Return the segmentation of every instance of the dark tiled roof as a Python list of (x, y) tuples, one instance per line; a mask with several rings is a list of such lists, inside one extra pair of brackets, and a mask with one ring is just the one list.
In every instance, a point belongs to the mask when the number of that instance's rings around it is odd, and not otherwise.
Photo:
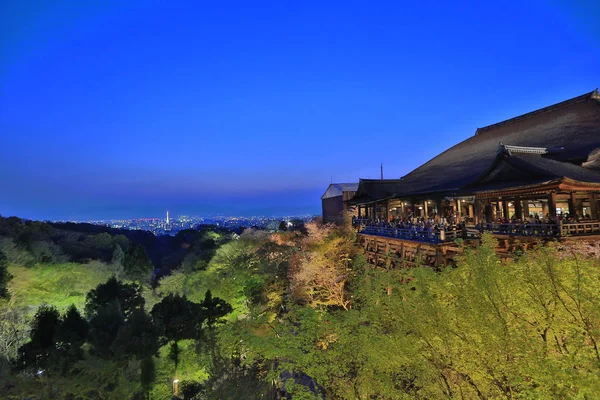
[(594, 183), (600, 183), (600, 173), (571, 163), (558, 161), (550, 158), (553, 154), (546, 152), (536, 152), (529, 148), (523, 152), (511, 146), (501, 146), (496, 158), (488, 168), (482, 172), (480, 176), (464, 187), (463, 192), (475, 192), (503, 188), (523, 186), (551, 181), (560, 178), (568, 178), (578, 181)]
[(389, 197), (395, 195), (399, 191), (402, 186), (402, 180), (398, 179), (360, 179), (359, 182), (357, 192), (354, 198), (347, 203), (353, 204), (364, 203)]
[[(397, 188), (396, 194), (407, 196), (412, 194), (453, 191), (467, 185), (474, 180), (494, 162), (500, 142), (516, 146), (538, 147), (563, 149), (552, 157), (557, 161), (583, 162), (593, 150), (600, 147), (600, 97), (597, 90), (581, 96), (477, 130), (475, 135), (447, 150), (403, 177), (402, 182)], [(545, 166), (559, 168), (559, 163)], [(563, 169), (571, 167), (563, 166)]]

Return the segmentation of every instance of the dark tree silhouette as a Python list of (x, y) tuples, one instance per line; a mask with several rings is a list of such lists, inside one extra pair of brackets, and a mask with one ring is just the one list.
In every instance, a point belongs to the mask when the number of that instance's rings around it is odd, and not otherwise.
[(140, 381), (146, 398), (149, 398), (149, 393), (156, 378), (156, 371), (154, 361), (152, 357), (149, 357), (142, 360), (140, 364)]
[(35, 315), (31, 325), (30, 341), (19, 348), (18, 352), (18, 356), (14, 364), (15, 370), (20, 371), (30, 369), (38, 369), (45, 370), (52, 364), (51, 359), (56, 356), (55, 335), (58, 329), (60, 322), (60, 317), (59, 313), (55, 307), (43, 304), (39, 308)]
[(133, 243), (129, 248), (125, 254), (123, 262), (124, 271), (129, 276), (133, 278), (139, 278), (148, 275), (153, 269), (152, 263), (143, 245)]
[(90, 321), (90, 325), (88, 341), (92, 347), (91, 352), (102, 358), (113, 358), (112, 345), (121, 327), (125, 322), (125, 318), (120, 308), (114, 301), (103, 305), (96, 309)]
[(111, 346), (111, 348), (116, 357), (121, 358), (129, 358), (134, 356), (138, 359), (142, 359), (157, 355), (160, 346), (159, 341), (159, 330), (153, 323), (152, 319), (142, 310), (135, 310), (125, 323), (119, 330), (117, 335)]
[(156, 324), (160, 327), (161, 335), (167, 342), (172, 341), (170, 348), (169, 356), (175, 365), (175, 369), (177, 369), (180, 351), (178, 345), (178, 341), (186, 339), (195, 339), (199, 337), (205, 317), (202, 305), (190, 301), (184, 296), (182, 297), (177, 294), (169, 294), (153, 307), (151, 313)]
[(8, 289), (8, 283), (12, 277), (8, 271), (8, 262), (7, 258), (4, 253), (0, 250), (0, 298), (8, 298), (10, 295)]
[(110, 303), (114, 304), (124, 317), (128, 317), (135, 309), (143, 309), (145, 302), (142, 293), (140, 285), (133, 283), (125, 283), (118, 281), (115, 277), (111, 277), (107, 282), (98, 286), (87, 294), (85, 310), (87, 317), (91, 318), (99, 308), (105, 306)]
[(205, 295), (205, 298), (201, 304), (206, 318), (207, 326), (212, 327), (218, 320), (218, 319), (230, 313), (233, 309), (226, 301), (217, 297), (213, 298), (210, 290), (208, 290)]

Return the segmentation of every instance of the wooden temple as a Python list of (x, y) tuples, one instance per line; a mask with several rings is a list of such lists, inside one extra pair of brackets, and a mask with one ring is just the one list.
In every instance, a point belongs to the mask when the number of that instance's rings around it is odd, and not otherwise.
[[(368, 259), (374, 265), (387, 268), (419, 262), (431, 265), (445, 264), (458, 251), (453, 241), (459, 237), (476, 244), (480, 232), (489, 231), (501, 240), (501, 252), (509, 253), (517, 246), (526, 246), (545, 238), (562, 238), (580, 235), (600, 242), (600, 95), (597, 90), (475, 131), (475, 135), (448, 149), (400, 179), (360, 179), (356, 194), (345, 203), (352, 208), (357, 229)], [(427, 234), (394, 227), (394, 221), (408, 219), (448, 220), (454, 229)]]

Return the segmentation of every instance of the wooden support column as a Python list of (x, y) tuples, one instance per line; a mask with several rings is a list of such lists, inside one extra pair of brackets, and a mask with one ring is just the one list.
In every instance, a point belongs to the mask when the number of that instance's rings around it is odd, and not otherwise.
[(576, 211), (575, 202), (576, 204), (575, 196), (574, 192), (570, 192), (570, 196), (568, 200), (568, 204), (569, 212), (570, 217), (575, 217), (577, 213)]
[(474, 207), (474, 222), (476, 225), (478, 224), (480, 219), (481, 201), (477, 199), (475, 199), (473, 209)]
[(457, 216), (457, 220), (456, 222), (457, 224), (461, 222), (462, 220), (461, 216), (462, 214), (462, 209), (460, 200), (457, 199), (456, 202)]
[(599, 219), (598, 212), (597, 194), (590, 194), (590, 217), (593, 219)]
[(487, 199), (484, 201), (485, 209), (485, 219), (487, 223), (489, 223), (493, 222), (493, 212), (491, 203), (489, 199)]
[(551, 218), (556, 219), (556, 194), (555, 192), (551, 192), (548, 196), (548, 212)]
[(362, 209), (361, 205), (358, 205), (358, 219), (361, 219), (361, 209)]
[(440, 218), (444, 217), (443, 213), (442, 204), (442, 200), (440, 199), (436, 199), (436, 205), (438, 217)]
[(516, 218), (521, 219), (523, 218), (522, 208), (521, 201), (520, 197), (515, 197), (514, 202), (514, 208), (515, 210)]
[(522, 212), (523, 210), (523, 216), (525, 217), (529, 217), (530, 213), (529, 208), (529, 201), (528, 199), (523, 200), (522, 208), (523, 206)]
[(508, 203), (509, 203), (507, 199), (503, 198), (502, 201), (503, 218), (508, 219), (510, 218), (509, 213), (509, 208)]
[(426, 200), (423, 201), (424, 217), (427, 218), (428, 218), (428, 204)]
[(583, 208), (583, 199), (580, 198), (575, 200), (575, 205), (576, 215), (582, 218), (584, 217)]
[(453, 216), (455, 220), (450, 222), (455, 223), (456, 223), (457, 215), (457, 201), (455, 200), (452, 205), (453, 212)]

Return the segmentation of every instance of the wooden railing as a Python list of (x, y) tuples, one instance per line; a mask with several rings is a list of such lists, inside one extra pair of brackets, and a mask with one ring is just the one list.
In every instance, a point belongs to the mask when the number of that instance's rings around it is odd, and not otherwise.
[[(600, 221), (553, 224), (507, 223), (484, 223), (482, 226), (483, 230), (502, 235), (519, 236), (553, 237), (566, 236), (600, 234)], [(373, 224), (373, 221), (364, 219), (358, 219), (353, 223), (357, 228), (359, 233), (410, 240), (434, 243), (449, 242), (453, 241), (458, 238), (466, 237), (472, 239), (480, 237), (480, 232), (473, 228), (467, 228), (466, 232), (463, 236), (462, 230), (456, 229), (445, 231), (436, 231), (430, 232), (423, 230), (399, 228), (381, 227)]]
[(540, 224), (496, 223), (485, 223), (482, 228), (486, 231), (490, 231), (496, 234), (502, 234), (514, 236), (531, 236), (552, 237), (561, 235), (559, 225), (555, 224)]
[(575, 235), (600, 234), (600, 221), (589, 221), (587, 222), (565, 223), (561, 224), (561, 235)]
[(436, 231), (429, 232), (424, 230), (380, 227), (371, 225), (367, 225), (359, 229), (359, 233), (394, 238), (416, 241), (432, 243), (450, 242), (461, 237), (462, 230), (452, 230), (440, 232), (434, 232)]

